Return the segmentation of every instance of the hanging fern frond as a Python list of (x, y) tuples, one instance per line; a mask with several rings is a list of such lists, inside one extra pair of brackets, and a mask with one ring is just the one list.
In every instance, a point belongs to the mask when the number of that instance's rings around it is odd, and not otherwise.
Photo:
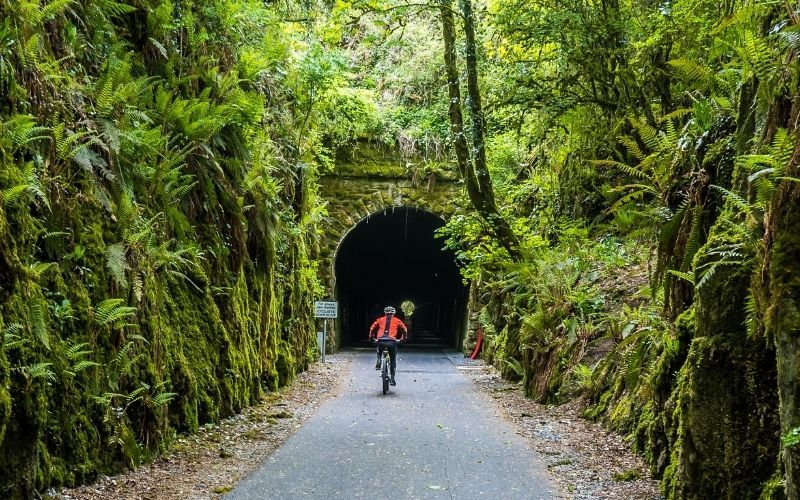
[(28, 184), (19, 184), (3, 190), (2, 195), (3, 201), (7, 204), (11, 206), (15, 205), (21, 199), (24, 194), (28, 192)]
[(36, 18), (36, 22), (39, 23), (43, 21), (50, 20), (59, 15), (63, 14), (66, 9), (77, 0), (51, 0), (39, 9)]
[(42, 379), (51, 382), (56, 381), (56, 375), (51, 369), (53, 364), (49, 362), (42, 362), (31, 365), (14, 368), (14, 370), (21, 372), (28, 381), (32, 381), (38, 379)]
[(753, 336), (757, 335), (761, 325), (761, 315), (756, 298), (751, 291), (748, 295), (745, 304), (745, 309), (746, 315), (745, 324), (747, 328), (748, 335)]
[(3, 339), (3, 343), (2, 347), (6, 351), (20, 347), (26, 344), (27, 340), (20, 335), (23, 331), (23, 325), (16, 323), (12, 323), (4, 327), (2, 331)]
[(64, 231), (47, 231), (40, 236), (41, 239), (48, 239), (57, 238), (63, 236), (69, 236), (72, 234), (71, 233)]
[(624, 163), (618, 161), (612, 160), (592, 160), (591, 163), (598, 166), (614, 167), (622, 171), (628, 175), (635, 178), (644, 179), (649, 179), (649, 175), (636, 167), (632, 167)]
[(667, 273), (673, 276), (677, 277), (686, 281), (694, 285), (694, 281), (695, 279), (693, 274), (676, 270), (668, 270)]
[(144, 284), (143, 275), (137, 272), (133, 274), (132, 283), (132, 287), (135, 300), (140, 303), (143, 297), (144, 288)]
[(38, 302), (32, 302), (29, 306), (29, 319), (31, 331), (34, 335), (45, 348), (49, 350), (50, 349), (50, 345), (47, 308), (42, 306), (42, 304)]
[(89, 347), (89, 342), (84, 342), (82, 343), (76, 343), (69, 346), (65, 351), (65, 356), (70, 360), (74, 360), (79, 359), (93, 352)]
[(741, 259), (743, 260), (723, 260), (715, 261), (703, 266), (699, 266), (697, 270), (701, 275), (700, 279), (695, 286), (697, 290), (703, 289), (715, 277), (718, 270), (723, 267), (742, 267), (748, 265), (748, 261)]
[(95, 367), (102, 366), (101, 364), (93, 361), (87, 360), (80, 360), (73, 365), (68, 369), (64, 371), (65, 374), (73, 378), (77, 376), (82, 372), (88, 369)]
[(28, 271), (30, 275), (33, 279), (38, 281), (42, 276), (45, 272), (54, 267), (57, 267), (57, 264), (52, 262), (47, 263), (35, 262), (28, 266)]
[(113, 279), (121, 288), (128, 288), (127, 272), (131, 269), (127, 259), (127, 253), (125, 245), (122, 243), (116, 243), (107, 247), (106, 252), (106, 265)]
[(107, 19), (124, 16), (126, 14), (132, 13), (136, 11), (136, 7), (112, 0), (94, 0), (91, 4), (92, 8), (96, 9), (103, 17)]
[(711, 185), (710, 188), (721, 192), (731, 204), (737, 208), (743, 213), (754, 219), (758, 218), (755, 212), (757, 207), (752, 206), (750, 203), (739, 195), (723, 187), (715, 185)]
[(136, 308), (124, 305), (124, 300), (118, 298), (106, 299), (93, 309), (93, 322), (101, 326), (109, 326), (115, 328), (119, 328), (132, 325), (129, 321), (133, 318), (136, 312)]
[(707, 82), (711, 80), (714, 75), (708, 67), (694, 60), (690, 59), (681, 58), (668, 61), (668, 64), (682, 77), (689, 81)]

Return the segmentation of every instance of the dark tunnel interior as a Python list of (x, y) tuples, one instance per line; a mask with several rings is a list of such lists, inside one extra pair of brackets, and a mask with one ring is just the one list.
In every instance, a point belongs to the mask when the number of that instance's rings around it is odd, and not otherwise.
[[(444, 225), (444, 221), (429, 212), (412, 208), (394, 208), (372, 215), (358, 223), (343, 240), (336, 255), (335, 266), (337, 299), (340, 305), (340, 328), (343, 346), (367, 345), (368, 330), (373, 321), (382, 314), (385, 306), (392, 305), (397, 309), (397, 314), (409, 327), (408, 345), (457, 347), (460, 331), (464, 328), (468, 294), (452, 252), (442, 249), (445, 241), (435, 236), (435, 231)], [(408, 302), (413, 303), (413, 313), (409, 314)]]

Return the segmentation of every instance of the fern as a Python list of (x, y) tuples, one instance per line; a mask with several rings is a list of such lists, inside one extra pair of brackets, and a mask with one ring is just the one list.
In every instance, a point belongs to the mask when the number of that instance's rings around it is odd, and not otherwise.
[(126, 249), (124, 243), (117, 243), (107, 247), (106, 252), (106, 265), (113, 279), (121, 288), (128, 288), (128, 282), (126, 273), (131, 269), (127, 259)]
[(167, 404), (175, 398), (179, 394), (171, 392), (163, 392), (158, 394), (152, 399), (151, 405), (155, 410)]
[(127, 322), (132, 319), (136, 312), (136, 308), (123, 305), (124, 299), (115, 298), (108, 299), (100, 303), (93, 311), (93, 322), (100, 326), (109, 326), (115, 328), (119, 328), (127, 326), (134, 326)]
[(676, 270), (668, 270), (667, 273), (673, 276), (677, 277), (686, 281), (694, 285), (694, 275), (690, 273), (683, 272)]
[(8, 120), (0, 123), (0, 131), (6, 138), (10, 139), (10, 146), (14, 149), (8, 152), (9, 154), (26, 146), (33, 142), (49, 139), (49, 128), (37, 125), (35, 119), (29, 115), (19, 115), (14, 115)]
[(106, 19), (115, 17), (119, 17), (136, 11), (136, 7), (111, 0), (93, 0), (91, 7), (97, 10)]
[(144, 396), (150, 388), (150, 385), (140, 382), (140, 386), (132, 391), (125, 397), (126, 401), (126, 409), (132, 405), (144, 399)]
[(705, 83), (711, 80), (713, 75), (711, 71), (705, 66), (694, 60), (681, 58), (682, 59), (675, 59), (668, 62), (671, 67), (675, 69), (678, 74), (690, 81), (696, 81)]
[(93, 361), (87, 360), (81, 360), (73, 364), (71, 368), (65, 371), (64, 373), (73, 378), (80, 374), (82, 372), (90, 368), (101, 366), (101, 364)]
[(661, 139), (662, 135), (658, 130), (644, 122), (637, 120), (631, 120), (631, 122), (642, 141), (650, 151), (657, 151), (661, 149), (662, 143)]
[(54, 267), (58, 267), (56, 263), (46, 263), (34, 262), (28, 266), (28, 271), (31, 277), (35, 280), (39, 280), (45, 272)]
[(784, 448), (789, 448), (795, 446), (800, 442), (800, 427), (796, 427), (781, 437), (781, 442)]
[(691, 226), (688, 239), (685, 246), (683, 258), (681, 264), (681, 269), (689, 269), (692, 261), (694, 257), (699, 250), (702, 243), (702, 226), (703, 206), (699, 205), (694, 208), (692, 213)]
[(745, 214), (753, 220), (757, 220), (756, 207), (752, 206), (749, 202), (737, 194), (720, 186), (714, 185), (710, 185), (711, 189), (715, 189), (723, 194), (728, 202), (729, 202), (741, 212)]
[(797, 52), (800, 52), (800, 25), (794, 24), (796, 25), (789, 25), (783, 29), (778, 34), (780, 38), (784, 43), (786, 47)]
[(741, 58), (748, 63), (750, 67), (758, 78), (765, 82), (769, 81), (774, 77), (777, 72), (777, 61), (781, 59), (772, 52), (765, 39), (748, 30), (743, 33), (743, 37), (741, 45), (738, 51)]
[(514, 358), (509, 357), (503, 360), (508, 367), (519, 377), (524, 377), (525, 373), (524, 374), (524, 369), (520, 361)]
[(144, 292), (144, 288), (143, 275), (137, 272), (133, 274), (132, 283), (132, 288), (135, 298), (137, 302), (141, 302)]
[(109, 365), (109, 382), (112, 389), (117, 390), (119, 379), (123, 376), (129, 374), (133, 365), (138, 359), (142, 357), (142, 353), (135, 354), (138, 344), (147, 344), (147, 340), (138, 335), (129, 335), (129, 339), (117, 352), (112, 359)]
[(30, 327), (33, 334), (46, 349), (50, 349), (49, 331), (47, 314), (46, 313), (47, 309), (38, 302), (34, 302), (29, 305), (29, 317)]
[(12, 206), (21, 200), (22, 195), (28, 192), (28, 184), (19, 184), (6, 189), (2, 191), (2, 198), (5, 203)]
[(55, 143), (55, 148), (58, 158), (65, 162), (75, 159), (78, 154), (91, 145), (102, 144), (98, 136), (89, 131), (77, 132), (68, 131), (63, 123), (59, 123), (53, 130), (53, 136)]
[(573, 375), (580, 388), (587, 391), (592, 390), (594, 383), (593, 379), (594, 371), (592, 368), (582, 363), (576, 365), (572, 370)]
[(618, 168), (629, 176), (645, 180), (649, 179), (649, 175), (641, 170), (618, 161), (612, 160), (593, 160), (591, 163), (598, 166), (608, 166)]
[(686, 215), (686, 213), (689, 208), (689, 201), (684, 199), (663, 225), (659, 236), (660, 252), (666, 252), (669, 247), (673, 244), (678, 237)]
[(13, 186), (2, 191), (3, 199), (8, 203), (14, 205), (20, 203), (29, 203), (31, 198), (23, 198), (23, 195), (29, 195), (34, 201), (39, 200), (48, 209), (50, 209), (49, 199), (40, 181), (33, 162), (27, 162), (23, 169), (23, 174), (26, 180), (24, 183)]
[(715, 261), (703, 266), (697, 268), (698, 272), (702, 275), (700, 279), (696, 284), (696, 288), (699, 290), (704, 288), (715, 277), (718, 270), (723, 267), (728, 266), (732, 266), (736, 267), (745, 265), (747, 262), (743, 260), (722, 260), (718, 261)]
[(12, 323), (4, 327), (2, 331), (3, 339), (2, 347), (6, 351), (20, 347), (26, 344), (27, 340), (20, 335), (23, 331), (23, 326), (17, 323)]
[(49, 0), (39, 11), (39, 18), (42, 20), (49, 20), (64, 12), (71, 4), (75, 3), (76, 0)]
[(56, 381), (56, 375), (50, 368), (53, 364), (49, 362), (42, 362), (32, 365), (19, 367), (15, 369), (22, 373), (25, 378), (30, 382), (37, 379), (42, 379), (51, 382)]
[(71, 233), (63, 231), (47, 231), (40, 236), (41, 239), (46, 239), (57, 238), (63, 236), (69, 236), (72, 234)]
[(66, 358), (70, 360), (74, 360), (79, 359), (86, 355), (91, 354), (93, 351), (90, 349), (86, 349), (90, 346), (88, 342), (83, 342), (70, 345), (65, 351)]

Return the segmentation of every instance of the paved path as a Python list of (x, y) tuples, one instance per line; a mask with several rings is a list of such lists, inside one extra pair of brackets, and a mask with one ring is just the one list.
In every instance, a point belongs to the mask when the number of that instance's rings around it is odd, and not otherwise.
[(442, 352), (403, 351), (402, 346), (398, 356), (397, 384), (386, 397), (380, 393), (380, 375), (374, 368), (374, 351), (358, 351), (341, 395), (325, 402), (313, 417), (258, 469), (245, 478), (226, 499), (360, 498), (457, 498), (548, 499), (557, 497), (555, 486), (548, 478), (544, 464), (510, 424), (498, 416), (490, 399), (479, 391)]

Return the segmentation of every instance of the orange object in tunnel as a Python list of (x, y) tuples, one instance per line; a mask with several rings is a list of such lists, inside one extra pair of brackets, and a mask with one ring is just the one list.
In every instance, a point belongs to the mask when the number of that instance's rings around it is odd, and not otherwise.
[[(385, 338), (387, 319), (389, 322), (389, 337), (396, 340), (404, 339), (407, 333), (407, 328), (403, 322), (393, 314), (389, 314), (375, 320), (371, 326), (369, 332), (370, 338)], [(397, 334), (399, 330), (402, 330), (402, 335)]]

